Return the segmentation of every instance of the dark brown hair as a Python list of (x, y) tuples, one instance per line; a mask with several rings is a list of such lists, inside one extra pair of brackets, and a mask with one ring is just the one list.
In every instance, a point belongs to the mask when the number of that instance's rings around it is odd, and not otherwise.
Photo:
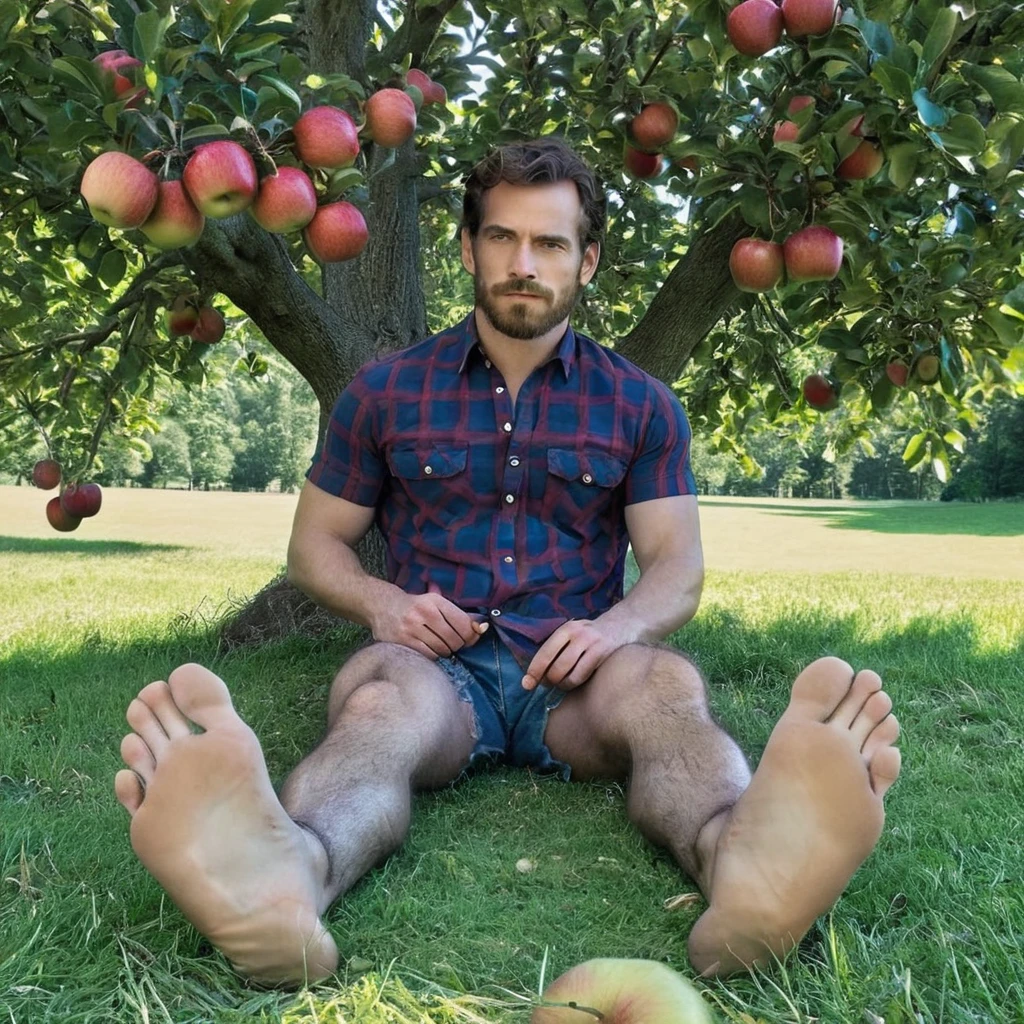
[(560, 138), (551, 136), (525, 142), (505, 144), (492, 150), (466, 175), (461, 228), (467, 229), (474, 240), (481, 226), (484, 192), (504, 181), (514, 185), (542, 184), (570, 180), (575, 183), (582, 207), (578, 236), (582, 255), (593, 241), (603, 245), (606, 226), (606, 198), (603, 187), (588, 164)]

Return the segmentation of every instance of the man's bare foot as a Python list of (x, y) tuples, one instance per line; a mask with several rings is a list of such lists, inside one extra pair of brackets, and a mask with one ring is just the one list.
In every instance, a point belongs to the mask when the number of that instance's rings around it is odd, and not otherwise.
[[(126, 718), (135, 731), (124, 737), (120, 753), (130, 769), (117, 772), (114, 791), (131, 816), (131, 842), (136, 854), (194, 926), (217, 946), (238, 970), (265, 985), (310, 982), (333, 974), (338, 960), (336, 945), (318, 918), (328, 857), (317, 839), (291, 821), (274, 793), (257, 738), (234, 710), (226, 684), (202, 666), (187, 663), (173, 671), (167, 680), (150, 683), (129, 706)], [(191, 731), (190, 721), (206, 730), (201, 735)]]
[(892, 704), (874, 671), (854, 673), (849, 665), (837, 658), (821, 658), (803, 671), (794, 682), (791, 702), (774, 729), (750, 785), (731, 810), (708, 823), (698, 841), (698, 851), (707, 854), (701, 883), (710, 905), (691, 931), (688, 947), (691, 964), (704, 976), (720, 976), (752, 967), (769, 965), (796, 945), (818, 916), (831, 907), (880, 838), (884, 817), (881, 798), (900, 772), (900, 751), (892, 745), (899, 735), (898, 723), (890, 713)]

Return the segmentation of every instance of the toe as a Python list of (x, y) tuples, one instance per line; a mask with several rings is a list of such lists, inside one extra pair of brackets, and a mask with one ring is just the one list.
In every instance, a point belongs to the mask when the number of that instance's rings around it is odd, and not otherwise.
[(138, 734), (130, 733), (123, 738), (120, 749), (122, 758), (130, 770), (141, 779), (142, 785), (148, 785), (156, 770), (156, 761), (151, 750), (145, 741)]
[(864, 743), (862, 750), (863, 757), (869, 762), (881, 748), (892, 745), (898, 739), (900, 732), (900, 727), (897, 719), (890, 713), (881, 721), (875, 727), (870, 733)]
[(850, 665), (837, 657), (825, 657), (817, 660), (805, 668), (798, 676), (793, 685), (791, 702), (786, 715), (819, 721), (826, 721), (850, 690), (854, 674)]
[(189, 663), (176, 668), (168, 678), (168, 683), (175, 702), (184, 714), (205, 729), (238, 721), (227, 686), (219, 677), (205, 667), (195, 663)]
[(892, 709), (892, 700), (885, 691), (879, 690), (868, 697), (861, 710), (850, 725), (850, 730), (856, 740), (858, 749), (862, 749), (868, 737), (874, 730), (890, 713)]
[(158, 720), (162, 729), (171, 740), (192, 735), (191, 726), (186, 716), (176, 703), (168, 682), (158, 681), (148, 685), (139, 693), (138, 698), (149, 707)]
[(869, 763), (869, 772), (873, 789), (877, 796), (882, 797), (899, 775), (901, 764), (901, 754), (899, 748), (889, 745), (880, 748), (875, 754)]
[(144, 794), (144, 789), (139, 779), (133, 771), (125, 769), (116, 773), (114, 783), (115, 793), (118, 800), (133, 817), (143, 802)]
[(126, 720), (149, 749), (154, 759), (161, 759), (171, 740), (150, 705), (137, 698), (131, 701), (126, 712)]
[(841, 728), (849, 729), (864, 707), (869, 698), (880, 690), (882, 685), (881, 679), (874, 671), (864, 670), (857, 674), (845, 697), (838, 705), (828, 722)]

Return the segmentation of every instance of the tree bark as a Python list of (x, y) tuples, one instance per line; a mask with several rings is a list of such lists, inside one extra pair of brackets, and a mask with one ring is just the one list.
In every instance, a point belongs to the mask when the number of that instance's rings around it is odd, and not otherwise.
[[(313, 389), (320, 406), (318, 441), (322, 443), (335, 399), (362, 365), (374, 357), (406, 347), (427, 336), (426, 307), (420, 276), (419, 207), (429, 194), (419, 195), (419, 170), (412, 141), (394, 152), (367, 144), (369, 200), (364, 209), (370, 239), (360, 259), (321, 267), (322, 297), (307, 285), (293, 263), (284, 240), (261, 230), (248, 216), (210, 223), (200, 241), (185, 255), (203, 289), (222, 292), (249, 315), (271, 345), (293, 365)], [(728, 271), (728, 255), (735, 240), (750, 232), (737, 215), (696, 239), (664, 283), (636, 328), (615, 347), (659, 380), (675, 381), (699, 342), (739, 296)], [(308, 0), (301, 34), (308, 47), (311, 70), (322, 74), (343, 73), (365, 83), (365, 51), (374, 24), (374, 0)], [(221, 642), (226, 647), (263, 642), (293, 633), (320, 636), (339, 622), (280, 576), (222, 626)], [(445, 0), (431, 7), (406, 7), (408, 21), (389, 42), (384, 56), (395, 63), (410, 53), (416, 66), (450, 10), (463, 0)], [(359, 555), (367, 571), (384, 576), (384, 542), (375, 526), (360, 545)]]

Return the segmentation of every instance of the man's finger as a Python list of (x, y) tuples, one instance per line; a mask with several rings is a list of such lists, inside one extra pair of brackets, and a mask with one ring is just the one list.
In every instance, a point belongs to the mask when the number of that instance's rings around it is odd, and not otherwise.
[(553, 633), (538, 651), (528, 667), (527, 671), (522, 680), (523, 687), (528, 690), (534, 689), (545, 677), (551, 665), (561, 652), (572, 640), (571, 636), (566, 636), (564, 625)]

